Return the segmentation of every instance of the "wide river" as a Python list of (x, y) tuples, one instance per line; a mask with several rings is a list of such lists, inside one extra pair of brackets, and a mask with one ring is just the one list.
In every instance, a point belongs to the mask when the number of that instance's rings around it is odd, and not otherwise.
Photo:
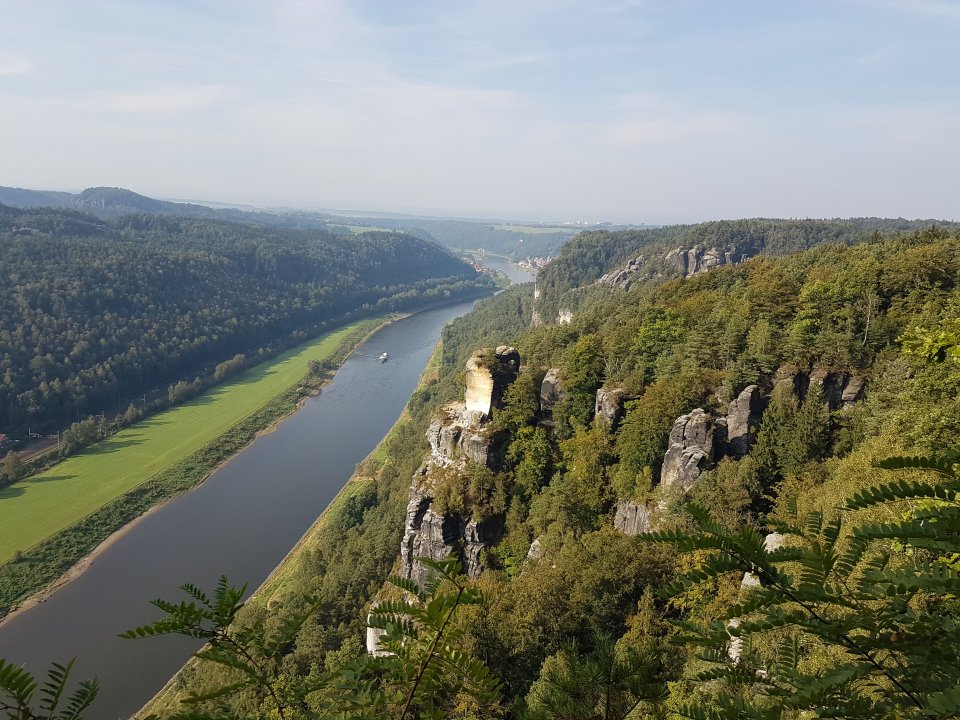
[[(475, 300), (422, 312), (389, 325), (368, 339), (341, 367), (332, 382), (273, 432), (262, 436), (211, 475), (205, 483), (140, 519), (100, 553), (85, 572), (42, 603), (0, 624), (0, 657), (39, 672), (52, 660), (62, 663), (75, 656), (74, 679), (98, 676), (103, 689), (87, 717), (110, 719), (128, 717), (152, 697), (199, 646), (191, 639), (160, 637), (130, 641), (117, 638), (119, 632), (156, 620), (160, 612), (147, 603), (155, 597), (180, 600), (178, 586), (186, 581), (209, 589), (224, 572), (234, 584), (248, 583), (251, 591), (262, 582), (349, 479), (356, 465), (371, 451), (399, 417), (422, 372), (445, 324), (471, 310)], [(514, 282), (530, 281), (531, 275), (490, 258), (485, 263), (507, 272)], [(390, 361), (381, 364), (377, 357), (385, 351)]]

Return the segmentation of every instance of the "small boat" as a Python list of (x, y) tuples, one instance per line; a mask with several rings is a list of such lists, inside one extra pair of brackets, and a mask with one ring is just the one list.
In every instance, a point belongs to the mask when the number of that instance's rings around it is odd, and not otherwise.
[(389, 356), (387, 352), (383, 352), (379, 357), (379, 361), (382, 363), (386, 362), (389, 358)]

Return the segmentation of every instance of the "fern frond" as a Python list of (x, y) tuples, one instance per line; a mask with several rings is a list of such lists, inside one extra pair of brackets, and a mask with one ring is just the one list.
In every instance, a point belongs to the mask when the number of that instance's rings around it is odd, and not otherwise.
[(900, 500), (930, 498), (955, 503), (960, 487), (956, 485), (936, 486), (926, 483), (900, 480), (866, 488), (859, 491), (847, 502), (846, 509), (855, 510)]
[(956, 457), (939, 458), (915, 456), (896, 456), (877, 461), (875, 464), (878, 468), (893, 470), (912, 469), (929, 470), (948, 477), (956, 478), (955, 466), (957, 462)]

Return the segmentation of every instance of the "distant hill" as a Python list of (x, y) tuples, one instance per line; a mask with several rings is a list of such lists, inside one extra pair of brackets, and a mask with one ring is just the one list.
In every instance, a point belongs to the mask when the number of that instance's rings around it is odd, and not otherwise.
[(75, 197), (72, 193), (52, 191), (42, 191), (19, 188), (5, 187), (0, 187), (0, 204), (15, 207), (25, 208), (44, 207), (71, 207)]
[(122, 188), (110, 187), (93, 187), (76, 194), (66, 192), (44, 191), (7, 187), (0, 187), (0, 204), (22, 208), (50, 207), (76, 209), (102, 217), (112, 218), (127, 214), (144, 213), (184, 217), (195, 217), (212, 218), (220, 216), (220, 212), (202, 205), (187, 203), (177, 203), (158, 200)]
[(336, 216), (321, 212), (252, 210), (232, 208), (214, 208), (199, 204), (158, 200), (123, 188), (109, 187), (93, 187), (76, 194), (65, 192), (42, 191), (0, 186), (0, 204), (20, 208), (47, 207), (78, 210), (105, 219), (115, 219), (126, 215), (143, 213), (160, 216), (227, 220), (249, 224), (296, 230), (324, 229), (337, 234), (362, 234), (367, 231), (387, 230), (404, 232), (428, 240), (433, 240), (454, 251), (482, 250), (515, 258), (555, 256), (567, 241), (585, 228), (574, 226), (511, 223), (482, 220), (407, 216), (389, 217), (366, 213), (355, 216)]
[(214, 218), (221, 214), (217, 211), (203, 205), (187, 203), (176, 203), (154, 199), (123, 188), (101, 187), (94, 187), (85, 190), (73, 197), (73, 207), (96, 214), (105, 214), (117, 216), (134, 213), (144, 213), (173, 216)]

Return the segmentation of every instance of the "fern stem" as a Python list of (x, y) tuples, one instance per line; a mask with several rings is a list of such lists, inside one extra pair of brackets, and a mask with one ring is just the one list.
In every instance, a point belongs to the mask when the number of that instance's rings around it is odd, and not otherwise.
[[(242, 644), (237, 642), (228, 633), (217, 633), (231, 645), (250, 663), (263, 678), (267, 678), (266, 677), (263, 667), (253, 658)], [(278, 714), (281, 720), (285, 720), (283, 706), (279, 698), (274, 691), (272, 683), (268, 681), (263, 683), (276, 706)]]
[(420, 668), (407, 697), (400, 720), (405, 720), (414, 698), (417, 689), (427, 668), (435, 653), (438, 644), (443, 635), (444, 631), (460, 601), (464, 588), (457, 583), (458, 591), (455, 600), (439, 629)]

